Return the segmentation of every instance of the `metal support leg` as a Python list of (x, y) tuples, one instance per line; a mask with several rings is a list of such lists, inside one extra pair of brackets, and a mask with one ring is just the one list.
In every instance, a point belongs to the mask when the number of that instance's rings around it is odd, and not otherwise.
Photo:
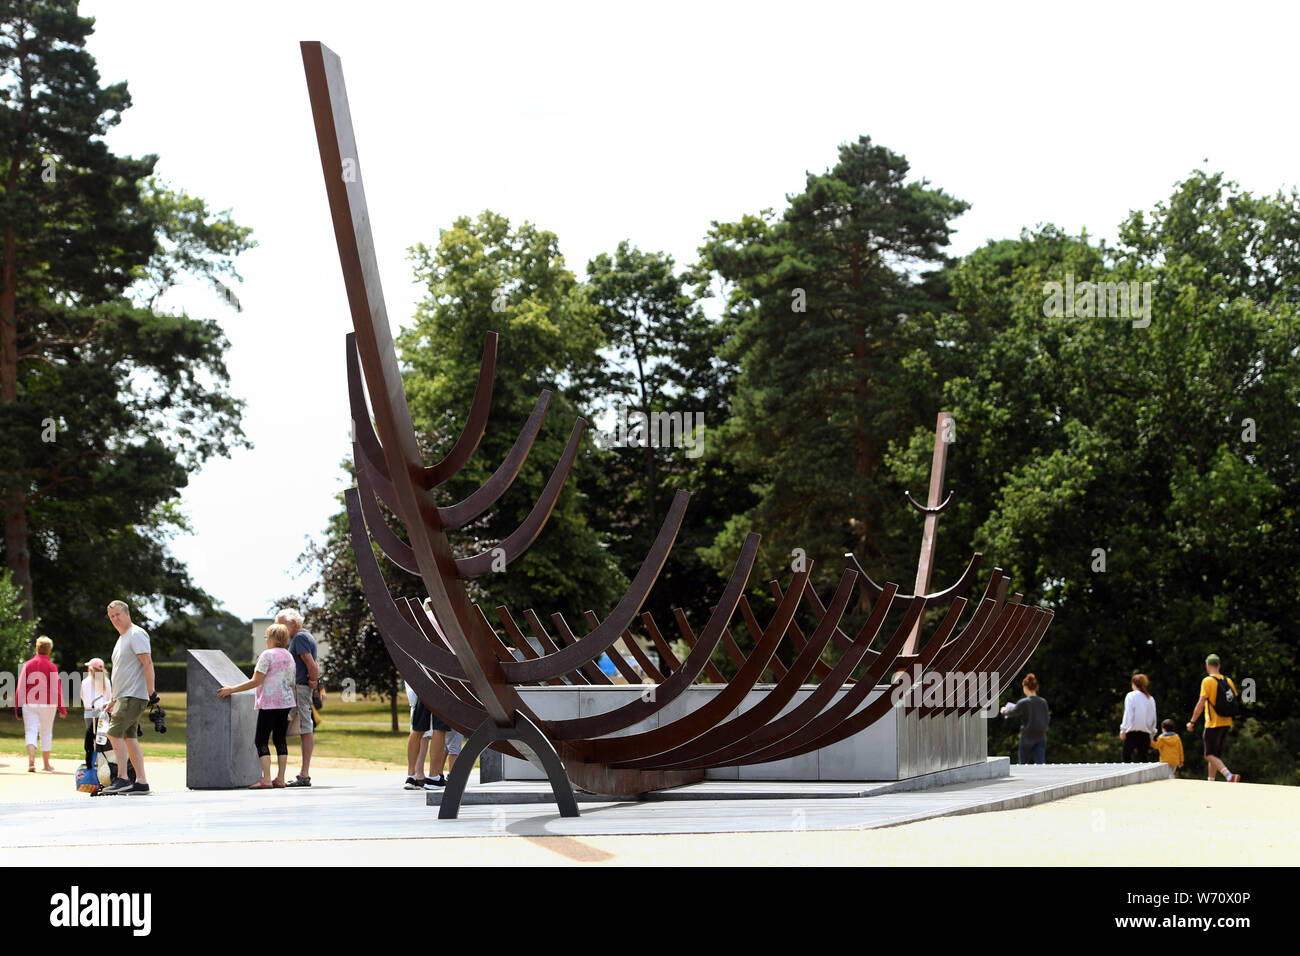
[(573, 790), (560, 758), (550, 743), (536, 726), (524, 715), (516, 713), (516, 727), (500, 727), (489, 719), (480, 725), (465, 743), (448, 779), (439, 808), (439, 819), (455, 819), (472, 769), (477, 758), (493, 741), (510, 740), (532, 752), (548, 775), (561, 817), (578, 817), (579, 813)]

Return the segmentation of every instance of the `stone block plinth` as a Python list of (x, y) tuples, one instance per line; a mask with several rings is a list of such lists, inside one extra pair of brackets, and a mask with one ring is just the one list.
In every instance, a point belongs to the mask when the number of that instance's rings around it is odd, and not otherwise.
[[(980, 716), (900, 706), (891, 708), (878, 720), (850, 738), (806, 754), (761, 764), (710, 768), (705, 776), (709, 780), (752, 781), (900, 781), (987, 762), (987, 721)], [(567, 685), (518, 688), (523, 701), (543, 719), (570, 719), (606, 712), (653, 691), (652, 685)], [(661, 711), (611, 736), (625, 736), (657, 728), (708, 703), (720, 690), (722, 685), (692, 685)], [(499, 778), (507, 781), (543, 779), (543, 773), (526, 761), (504, 755)], [(757, 684), (731, 718), (759, 703), (774, 686)], [(782, 714), (801, 704), (816, 688), (805, 685), (783, 709)], [(864, 705), (893, 690), (889, 685), (879, 685), (870, 692)], [(833, 699), (837, 702), (847, 691), (840, 688)]]
[(186, 784), (189, 789), (229, 789), (247, 787), (259, 779), (261, 772), (254, 742), (256, 723), (255, 692), (251, 690), (238, 693), (223, 699), (216, 696), (219, 687), (241, 684), (249, 680), (221, 650), (189, 650), (187, 654), (186, 753)]

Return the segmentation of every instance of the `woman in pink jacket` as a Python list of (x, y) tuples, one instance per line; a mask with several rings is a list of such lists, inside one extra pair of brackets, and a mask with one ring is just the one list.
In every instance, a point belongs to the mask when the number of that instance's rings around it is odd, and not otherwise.
[(52, 745), (54, 713), (57, 709), (59, 718), (66, 717), (67, 712), (57, 668), (49, 657), (53, 644), (50, 638), (41, 635), (36, 642), (36, 655), (23, 664), (19, 676), (16, 700), (16, 712), (24, 722), (26, 745), (29, 757), (28, 772), (35, 772), (35, 756), (39, 739), (45, 772), (55, 772), (50, 760)]

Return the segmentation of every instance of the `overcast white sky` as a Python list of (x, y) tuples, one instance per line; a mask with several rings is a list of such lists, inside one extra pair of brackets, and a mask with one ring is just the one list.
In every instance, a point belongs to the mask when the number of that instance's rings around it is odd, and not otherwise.
[(201, 585), (244, 619), (264, 614), (273, 598), (301, 588), (293, 562), (335, 509), (349, 437), (342, 339), (350, 325), (311, 123), (298, 40), (323, 40), (343, 61), (390, 317), (405, 323), (418, 298), (404, 250), (417, 241), (431, 242), (456, 216), (490, 209), (556, 232), (573, 271), (625, 238), (688, 263), (710, 223), (773, 207), (835, 161), (838, 144), (864, 134), (909, 158), (913, 172), (974, 205), (958, 223), (955, 253), (1045, 222), (1110, 238), (1129, 209), (1149, 208), (1203, 161), (1259, 193), (1298, 183), (1293, 5), (1089, 3), (1085, 5), (881, 3), (452, 4), (425, 2), (165, 2), (82, 0), (82, 14), (98, 18), (90, 44), (105, 82), (127, 79), (134, 104), (108, 141), (121, 154), (159, 153), (159, 174), (253, 228), (260, 247), (242, 259), (241, 315), (200, 296), (189, 302), (193, 314), (220, 317), (229, 337), (232, 392), (249, 402), (244, 427), (255, 448), (206, 465), (183, 496), (195, 532), (172, 545)]

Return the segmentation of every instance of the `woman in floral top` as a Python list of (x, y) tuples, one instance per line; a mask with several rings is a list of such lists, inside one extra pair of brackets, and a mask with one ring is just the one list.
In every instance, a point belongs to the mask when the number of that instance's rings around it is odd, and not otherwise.
[[(295, 705), (294, 684), (295, 670), (292, 657), (287, 649), (290, 640), (288, 629), (282, 624), (272, 624), (266, 631), (267, 650), (259, 656), (252, 679), (236, 686), (222, 686), (217, 693), (220, 698), (256, 688), (255, 708), (257, 713), (255, 742), (262, 769), (261, 777), (250, 789), (284, 788), (288, 756), (286, 734), (289, 716)], [(277, 752), (278, 773), (274, 780), (270, 779), (269, 739), (273, 741)]]

